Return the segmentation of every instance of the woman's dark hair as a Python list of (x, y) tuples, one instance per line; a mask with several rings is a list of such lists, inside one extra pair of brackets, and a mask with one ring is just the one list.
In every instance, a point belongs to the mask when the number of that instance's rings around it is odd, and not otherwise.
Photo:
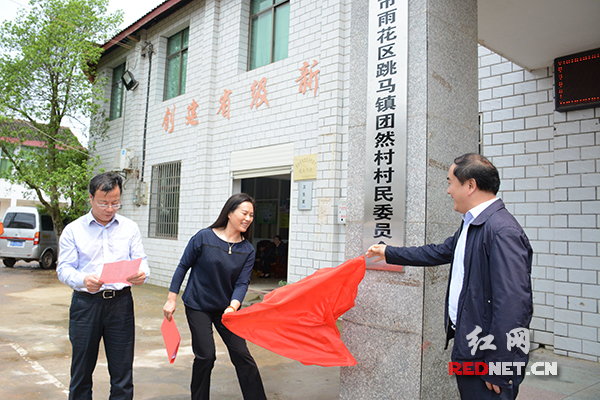
[[(226, 228), (228, 221), (229, 213), (234, 211), (238, 208), (240, 204), (246, 202), (250, 202), (253, 207), (254, 213), (256, 209), (256, 204), (254, 199), (246, 193), (239, 193), (233, 195), (227, 200), (222, 209), (217, 219), (209, 228)], [(242, 237), (246, 239), (250, 238), (251, 230), (251, 224), (246, 231), (241, 233)]]
[(115, 187), (119, 188), (120, 193), (122, 193), (122, 177), (116, 173), (112, 172), (107, 172), (94, 176), (96, 177), (92, 178), (89, 184), (89, 193), (93, 196), (95, 196), (96, 191), (100, 190), (106, 193), (112, 191)]
[(492, 193), (496, 195), (500, 186), (500, 181), (499, 174), (495, 166), (487, 159), (479, 154), (469, 153), (456, 158), (453, 162), (456, 166), (453, 173), (462, 185), (468, 180), (471, 179), (475, 180), (478, 188), (482, 191)]

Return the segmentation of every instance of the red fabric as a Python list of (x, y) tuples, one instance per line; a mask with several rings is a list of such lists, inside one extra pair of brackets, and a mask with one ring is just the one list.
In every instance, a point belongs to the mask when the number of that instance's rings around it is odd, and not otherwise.
[(345, 262), (336, 268), (324, 268), (295, 283), (278, 288), (265, 296), (262, 302), (236, 312), (224, 314), (222, 320), (226, 327), (239, 336), (278, 354), (301, 362), (306, 365), (335, 366), (349, 366), (356, 365), (356, 361), (342, 342), (335, 321), (353, 306), (358, 286), (365, 273), (365, 257), (361, 256)]

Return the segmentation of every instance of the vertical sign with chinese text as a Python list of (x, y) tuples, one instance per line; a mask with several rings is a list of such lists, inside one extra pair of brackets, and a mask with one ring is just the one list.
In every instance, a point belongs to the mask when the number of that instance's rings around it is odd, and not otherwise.
[[(363, 245), (365, 252), (370, 245), (381, 242), (399, 247), (404, 244), (406, 181), (407, 79), (408, 25), (408, 0), (370, 0), (369, 11), (367, 111), (366, 132), (366, 153), (364, 236)], [(372, 259), (367, 259), (367, 268), (401, 271), (403, 267), (379, 263), (375, 264)]]

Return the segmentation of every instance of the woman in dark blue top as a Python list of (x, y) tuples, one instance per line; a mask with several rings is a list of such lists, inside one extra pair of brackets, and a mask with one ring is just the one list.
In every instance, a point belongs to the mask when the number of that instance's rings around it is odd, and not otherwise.
[(250, 226), (253, 220), (255, 207), (254, 199), (247, 194), (241, 193), (230, 197), (225, 204), (217, 220), (210, 226), (197, 232), (190, 240), (173, 276), (167, 301), (163, 309), (165, 317), (170, 320), (176, 308), (176, 299), (186, 274), (191, 269), (190, 275), (182, 298), (192, 337), (192, 346), (195, 357), (193, 365), (191, 388), (193, 400), (208, 400), (210, 393), (210, 376), (216, 358), (212, 327), (213, 323), (227, 347), (232, 361), (235, 367), (241, 389), (245, 400), (267, 400), (258, 368), (247, 347), (245, 340), (230, 332), (221, 322), (221, 317), (225, 313), (238, 311), (248, 288), (256, 254), (252, 245), (247, 239), (250, 234)]

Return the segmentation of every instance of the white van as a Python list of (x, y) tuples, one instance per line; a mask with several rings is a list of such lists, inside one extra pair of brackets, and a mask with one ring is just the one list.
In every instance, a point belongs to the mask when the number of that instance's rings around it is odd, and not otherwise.
[(4, 233), (0, 237), (0, 255), (5, 266), (12, 268), (17, 260), (22, 260), (29, 261), (36, 260), (40, 262), (40, 266), (45, 269), (55, 268), (58, 251), (57, 239), (55, 234), (51, 217), (47, 215), (40, 215), (36, 207), (9, 207), (6, 212), (3, 218)]

